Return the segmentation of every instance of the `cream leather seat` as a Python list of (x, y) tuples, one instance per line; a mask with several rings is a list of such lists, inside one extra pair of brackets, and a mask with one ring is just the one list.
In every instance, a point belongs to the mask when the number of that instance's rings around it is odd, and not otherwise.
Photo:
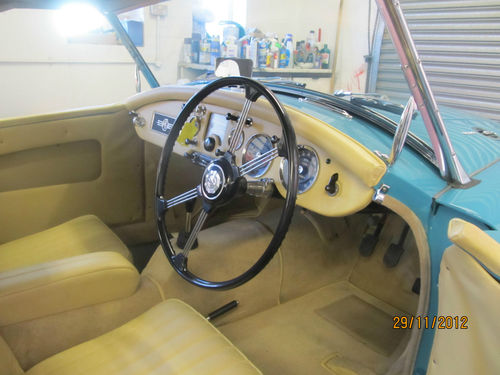
[(0, 272), (25, 267), (56, 260), (94, 252), (100, 252), (111, 251), (120, 253), (131, 261), (131, 255), (128, 249), (116, 235), (99, 219), (93, 215), (86, 215), (69, 221), (58, 226), (0, 245)]
[[(96, 375), (131, 374), (160, 374), (164, 375), (173, 374), (193, 375), (216, 374), (239, 375), (262, 374), (255, 366), (213, 326), (190, 306), (176, 299), (171, 299), (161, 303), (128, 323), (108, 333), (55, 355), (41, 362), (26, 372), (27, 375), (92, 374)], [(12, 354), (4, 343), (3, 349), (0, 341), (0, 373), (7, 375), (17, 375), (23, 373)]]

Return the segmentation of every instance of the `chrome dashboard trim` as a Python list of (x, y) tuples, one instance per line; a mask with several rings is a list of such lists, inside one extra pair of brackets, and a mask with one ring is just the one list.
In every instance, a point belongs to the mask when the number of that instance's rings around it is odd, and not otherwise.
[[(297, 146), (299, 153), (299, 160), (300, 158), (300, 150), (302, 149), (306, 149), (314, 154), (318, 163), (318, 167), (314, 176), (313, 181), (308, 188), (302, 191), (298, 188), (298, 194), (302, 194), (306, 192), (311, 189), (316, 182), (319, 174), (320, 166), (320, 160), (318, 154), (314, 148), (310, 146), (304, 145), (297, 145)], [(280, 181), (285, 189), (287, 189), (287, 187), (284, 181), (283, 171), (284, 167), (284, 164), (286, 160), (285, 158), (282, 158), (280, 165), (279, 171)], [(299, 176), (299, 186), (300, 184), (300, 174)], [(299, 166), (300, 164), (300, 159), (299, 161)]]

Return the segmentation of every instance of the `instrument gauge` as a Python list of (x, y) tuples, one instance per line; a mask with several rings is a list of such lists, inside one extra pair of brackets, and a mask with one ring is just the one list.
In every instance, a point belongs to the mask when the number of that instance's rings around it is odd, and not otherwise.
[[(314, 149), (308, 146), (300, 145), (298, 147), (299, 154), (298, 175), (299, 179), (298, 184), (298, 194), (301, 194), (309, 190), (316, 180), (319, 170), (319, 160), (317, 154)], [(288, 160), (283, 158), (280, 167), (280, 175), (281, 181), (286, 189), (288, 185)]]
[[(273, 148), (273, 145), (270, 137), (266, 135), (262, 134), (258, 134), (251, 137), (243, 150), (242, 162), (243, 164), (247, 163), (256, 158), (269, 151)], [(266, 173), (271, 163), (270, 161), (256, 168), (247, 174), (252, 177), (259, 177)]]

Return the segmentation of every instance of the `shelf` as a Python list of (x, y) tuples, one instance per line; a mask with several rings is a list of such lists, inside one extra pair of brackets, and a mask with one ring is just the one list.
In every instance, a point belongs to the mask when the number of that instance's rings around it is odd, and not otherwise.
[(210, 71), (214, 71), (215, 67), (216, 66), (203, 64), (187, 63), (182, 62), (178, 64), (180, 66), (179, 67), (191, 69), (196, 70)]
[[(302, 68), (280, 68), (276, 69), (270, 68), (253, 68), (253, 76), (278, 77), (309, 77), (313, 78), (330, 77), (333, 73), (332, 69), (324, 69)], [(214, 71), (215, 67), (210, 65), (187, 63), (179, 63), (179, 67), (195, 70), (204, 71)]]

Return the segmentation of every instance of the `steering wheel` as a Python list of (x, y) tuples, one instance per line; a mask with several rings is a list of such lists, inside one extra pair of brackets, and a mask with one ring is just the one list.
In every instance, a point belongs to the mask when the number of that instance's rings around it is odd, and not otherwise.
[[(209, 83), (189, 99), (176, 119), (167, 138), (161, 154), (157, 173), (155, 197), (156, 207), (156, 218), (160, 241), (164, 252), (169, 262), (179, 275), (189, 282), (200, 287), (214, 289), (230, 289), (243, 284), (255, 276), (268, 264), (279, 248), (289, 228), (296, 202), (298, 180), (297, 165), (297, 150), (295, 133), (284, 107), (270, 90), (261, 84), (251, 79), (243, 77), (225, 77)], [(288, 186), (285, 200), (275, 232), (265, 251), (251, 267), (235, 278), (223, 281), (211, 281), (202, 279), (188, 270), (188, 257), (193, 245), (209, 214), (216, 208), (230, 203), (235, 197), (245, 193), (248, 185), (246, 175), (269, 163), (279, 155), (288, 159)], [(239, 86), (245, 88), (245, 100), (233, 134), (226, 150), (221, 150), (218, 157), (208, 164), (205, 168), (200, 184), (184, 193), (165, 200), (165, 193), (167, 170), (174, 146), (182, 128), (190, 115), (203, 100), (215, 91), (230, 86)], [(239, 167), (236, 162), (235, 152), (252, 104), (261, 96), (268, 100), (278, 117), (282, 128), (282, 138), (273, 137), (273, 148)], [(191, 201), (198, 197), (202, 198), (202, 210), (182, 250), (176, 253), (170, 241), (165, 216), (168, 209), (181, 203)]]

